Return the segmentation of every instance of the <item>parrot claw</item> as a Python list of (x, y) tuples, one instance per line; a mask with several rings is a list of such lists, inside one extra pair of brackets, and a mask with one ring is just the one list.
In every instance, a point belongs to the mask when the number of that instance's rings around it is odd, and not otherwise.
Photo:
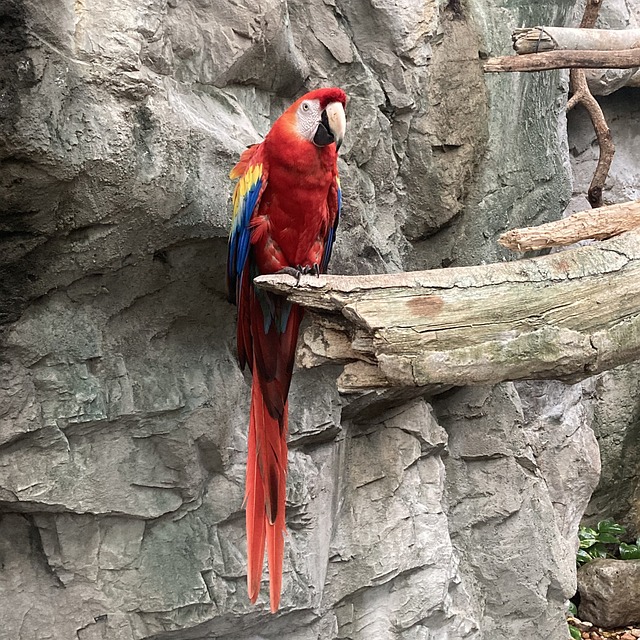
[(284, 267), (277, 272), (277, 274), (286, 274), (291, 276), (295, 278), (298, 285), (301, 275), (303, 275), (303, 269), (299, 266), (297, 267)]
[(314, 263), (313, 266), (306, 266), (298, 265), (295, 267), (285, 267), (281, 269), (276, 273), (281, 274), (286, 274), (296, 278), (296, 283), (299, 283), (300, 279), (302, 275), (314, 275), (319, 278), (320, 272), (319, 267), (317, 263)]
[(303, 266), (305, 267), (300, 266), (296, 267), (301, 275), (313, 275), (319, 278), (320, 274), (319, 264), (315, 263), (311, 266)]

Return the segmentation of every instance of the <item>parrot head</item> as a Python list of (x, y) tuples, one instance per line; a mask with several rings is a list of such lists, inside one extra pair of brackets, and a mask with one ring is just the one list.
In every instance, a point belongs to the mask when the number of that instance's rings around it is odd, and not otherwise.
[(321, 88), (307, 93), (291, 105), (281, 118), (287, 123), (290, 131), (300, 138), (312, 143), (317, 147), (324, 147), (334, 142), (338, 150), (345, 135), (346, 125), (345, 107), (346, 101), (346, 93), (340, 88)]

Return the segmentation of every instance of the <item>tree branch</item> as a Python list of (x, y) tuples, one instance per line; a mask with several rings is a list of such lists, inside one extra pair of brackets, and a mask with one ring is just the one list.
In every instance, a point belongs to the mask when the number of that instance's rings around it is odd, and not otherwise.
[(537, 53), (490, 58), (482, 65), (485, 73), (506, 72), (534, 72), (565, 68), (618, 68), (622, 69), (640, 67), (640, 48), (632, 48), (634, 49), (599, 51), (565, 50), (548, 51), (543, 53)]
[(331, 332), (320, 322), (310, 325), (317, 335), (304, 338), (307, 349), (321, 360), (343, 363), (350, 361), (359, 363), (345, 369), (349, 390), (366, 390), (376, 387), (405, 387), (494, 383), (505, 380), (550, 378), (574, 381), (640, 358), (640, 230), (635, 230), (601, 243), (533, 259), (471, 267), (370, 276), (303, 276), (297, 285), (295, 278), (284, 275), (261, 276), (255, 280), (256, 285), (287, 297), (290, 301), (331, 316)]
[(580, 103), (586, 108), (595, 129), (599, 150), (599, 159), (587, 196), (592, 208), (603, 206), (602, 194), (615, 151), (613, 141), (602, 110), (590, 91), (583, 68), (631, 68), (640, 66), (640, 49), (636, 32), (625, 42), (618, 32), (611, 32), (609, 39), (614, 47), (632, 45), (637, 48), (601, 51), (559, 50), (537, 53), (540, 47), (553, 48), (563, 33), (570, 46), (582, 42), (584, 46), (601, 46), (607, 32), (593, 29), (602, 0), (588, 0), (579, 29), (546, 28), (540, 27), (533, 30), (522, 29), (514, 31), (514, 47), (519, 50), (531, 50), (533, 40), (536, 52), (524, 55), (490, 59), (484, 65), (485, 72), (506, 71), (538, 71), (559, 68), (571, 68), (570, 81), (572, 95), (566, 106), (567, 112)]
[(560, 220), (532, 227), (511, 230), (503, 234), (497, 241), (502, 245), (514, 251), (524, 252), (552, 247), (567, 246), (588, 239), (594, 239), (601, 240), (610, 238), (640, 226), (640, 200), (630, 202), (620, 203), (600, 208), (595, 211), (591, 210), (579, 212)]
[[(587, 198), (593, 208), (601, 207), (603, 203), (602, 194), (615, 151), (613, 140), (600, 105), (591, 93), (588, 86), (584, 70), (572, 69), (570, 73), (570, 87), (572, 94), (566, 108), (567, 112), (578, 104), (582, 104), (586, 109), (594, 127), (599, 149), (598, 163), (588, 190)], [(587, 0), (580, 28), (587, 30), (592, 29), (596, 23), (602, 0)]]
[(587, 0), (585, 8), (581, 22), (579, 27), (585, 29), (594, 27), (602, 4), (602, 0)]
[(615, 30), (539, 26), (535, 27), (515, 29), (512, 34), (513, 48), (520, 55), (556, 50), (578, 50), (605, 51), (633, 49), (640, 46), (640, 29)]
[(602, 194), (615, 151), (613, 140), (600, 105), (591, 93), (588, 87), (584, 70), (580, 69), (571, 70), (570, 81), (572, 95), (567, 104), (566, 110), (568, 111), (578, 104), (582, 104), (587, 111), (594, 127), (599, 149), (598, 163), (588, 190), (587, 198), (593, 208), (603, 206)]

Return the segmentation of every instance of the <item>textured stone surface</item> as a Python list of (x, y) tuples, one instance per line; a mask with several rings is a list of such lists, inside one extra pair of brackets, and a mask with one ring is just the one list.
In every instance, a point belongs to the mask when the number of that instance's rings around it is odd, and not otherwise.
[[(537, 382), (499, 385), (493, 389), (479, 388), (459, 390), (436, 403), (436, 412), (448, 432), (450, 456), (445, 459), (450, 531), (454, 545), (461, 553), (461, 569), (475, 587), (475, 603), (481, 607), (483, 637), (500, 640), (520, 635), (527, 637), (564, 638), (567, 632), (562, 609), (547, 607), (550, 601), (558, 601), (575, 591), (575, 532), (589, 497), (598, 479), (598, 469), (588, 467), (598, 460), (597, 444), (589, 427), (582, 422), (581, 387), (576, 384), (568, 398), (564, 397), (556, 383)], [(496, 591), (476, 587), (488, 583), (502, 586)], [(535, 628), (525, 619), (530, 617), (535, 621)]]
[(336, 83), (349, 93), (348, 130), (340, 164), (346, 204), (331, 270), (356, 273), (469, 263), (506, 257), (494, 240), (505, 228), (558, 218), (571, 192), (563, 110), (567, 83), (562, 73), (482, 78), (476, 54), (507, 53), (513, 25), (567, 22), (574, 1), (534, 3), (357, 0), (230, 3), (217, 0), (93, 0), (2, 0), (0, 135), (0, 588), (2, 638), (59, 640), (248, 638), (377, 640), (543, 638), (566, 640), (563, 601), (573, 593), (575, 528), (595, 478), (597, 462), (578, 388), (502, 386), (445, 393), (430, 405), (422, 399), (341, 398), (332, 366), (296, 372), (292, 389), (288, 527), (282, 612), (272, 617), (262, 598), (252, 607), (246, 597), (242, 506), (249, 386), (234, 360), (234, 310), (224, 299), (224, 268), (231, 188), (226, 175), (243, 147), (260, 139), (281, 109), (306, 88)]
[(597, 559), (582, 566), (578, 571), (578, 585), (580, 596), (579, 615), (581, 619), (590, 621), (599, 626), (606, 628), (617, 628), (640, 623), (640, 560), (625, 560)]
[(640, 531), (640, 479), (637, 462), (640, 450), (640, 366), (636, 363), (624, 367), (620, 367), (598, 377), (595, 388), (597, 402), (595, 407), (593, 426), (599, 443), (602, 459), (602, 474), (600, 482), (585, 514), (591, 523), (609, 517), (627, 526), (630, 534), (637, 535)]
[[(530, 226), (559, 217), (569, 198), (570, 186), (570, 171), (566, 149), (566, 129), (564, 111), (567, 87), (567, 77), (558, 71), (542, 74), (489, 74), (485, 77), (489, 106), (487, 117), (487, 141), (484, 155), (467, 187), (468, 194), (460, 213), (430, 241), (415, 243), (415, 252), (410, 256), (409, 267), (418, 269), (444, 266), (476, 264), (514, 258), (495, 241), (506, 229), (523, 226)], [(573, 7), (573, 2), (533, 3), (512, 8), (510, 3), (474, 1), (467, 3), (473, 21), (481, 30), (480, 50), (484, 56), (511, 54), (511, 30), (515, 24), (565, 24)], [(476, 111), (471, 117), (475, 120), (484, 116)]]
[[(599, 408), (598, 400), (594, 393), (595, 379), (590, 379), (571, 386), (557, 381), (540, 381), (520, 382), (516, 384), (526, 418), (525, 430), (534, 455), (549, 490), (549, 497), (554, 507), (557, 526), (566, 540), (571, 540), (573, 535), (586, 507), (586, 503), (601, 475), (598, 443), (592, 428), (595, 413)], [(571, 554), (565, 561), (573, 563), (575, 555)], [(567, 494), (575, 497), (573, 501), (566, 501)]]

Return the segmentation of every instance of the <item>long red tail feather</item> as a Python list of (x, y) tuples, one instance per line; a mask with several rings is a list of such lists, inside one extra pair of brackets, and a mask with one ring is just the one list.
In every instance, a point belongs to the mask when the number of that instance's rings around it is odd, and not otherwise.
[(252, 393), (252, 405), (248, 439), (248, 451), (246, 475), (245, 506), (247, 541), (247, 580), (248, 594), (251, 602), (255, 602), (259, 594), (264, 554), (265, 540), (264, 493), (262, 480), (258, 466), (258, 459), (256, 451), (256, 420), (254, 419), (253, 398)]
[(284, 546), (287, 454), (288, 408), (286, 402), (282, 418), (273, 418), (267, 409), (256, 367), (254, 367), (254, 378), (252, 386), (245, 499), (246, 509), (248, 588), (250, 600), (254, 603), (259, 593), (266, 540), (270, 582), (270, 596), (271, 612), (278, 610), (281, 593)]

